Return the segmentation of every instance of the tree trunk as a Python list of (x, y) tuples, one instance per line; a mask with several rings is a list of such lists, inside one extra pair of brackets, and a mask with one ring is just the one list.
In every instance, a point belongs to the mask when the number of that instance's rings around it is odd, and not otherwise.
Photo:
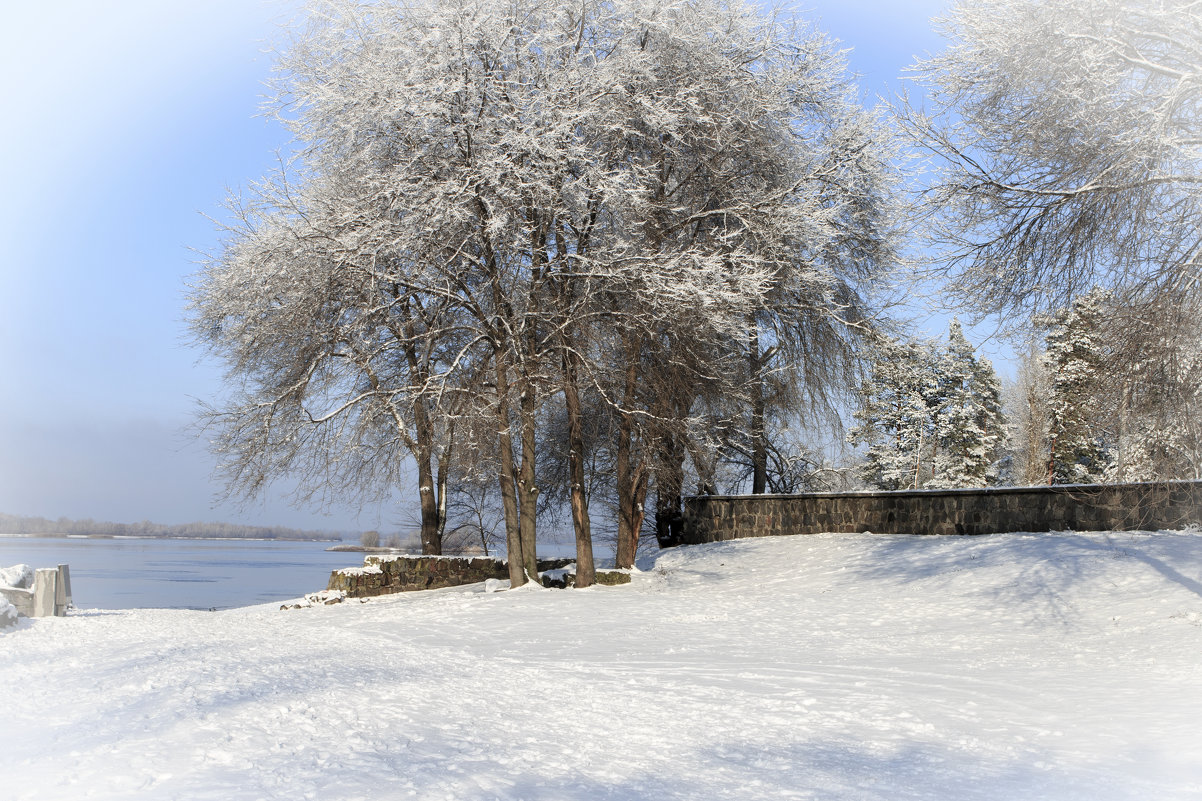
[[(419, 392), (413, 400), (411, 406), (414, 419), (414, 438), (412, 451), (418, 468), (419, 505), (421, 517), (421, 546), (423, 555), (441, 555), (443, 523), (434, 474), (435, 434), (425, 396)], [(415, 325), (407, 299), (403, 300), (399, 288), (393, 287), (393, 296), (402, 301), (397, 306), (402, 311), (404, 352), (411, 375), (423, 387), (429, 375), (419, 357), (416, 348), (417, 335)]]
[(440, 535), (438, 501), (436, 495), (431, 460), (427, 458), (418, 461), (418, 476), (421, 518), (421, 539), (423, 555), (440, 555), (442, 551)]
[(1049, 441), (1049, 457), (1045, 476), (1047, 485), (1052, 485), (1056, 484), (1056, 476), (1057, 438), (1054, 432)]
[(628, 415), (623, 414), (620, 426), (617, 454), (617, 487), (619, 512), (616, 557), (616, 567), (626, 569), (634, 566), (645, 511), (648, 477), (642, 460), (632, 465), (632, 435)]
[(499, 351), (495, 353), (497, 381), (497, 408), (499, 447), (499, 463), (498, 476), (503, 505), (506, 535), (508, 571), (512, 588), (523, 585), (527, 581), (524, 565), (522, 541), (519, 520), (518, 502), (515, 487), (516, 481), (514, 457), (509, 417), (508, 378), (502, 355)]
[(918, 443), (915, 455), (915, 463), (913, 483), (910, 489), (918, 489), (920, 486), (920, 474), (922, 463), (922, 453), (924, 445), (924, 431), (920, 428), (919, 432)]
[[(493, 331), (493, 357), (495, 362), (499, 448), (499, 480), (505, 520), (508, 570), (511, 588), (523, 585), (528, 580), (525, 568), (526, 557), (523, 534), (526, 515), (524, 493), (519, 492), (521, 476), (515, 464), (510, 419), (508, 361), (506, 357), (506, 344), (513, 344), (503, 329)], [(482, 241), (484, 260), (490, 274), (492, 298), (495, 310), (511, 322), (514, 318), (513, 311), (503, 290), (497, 261), (485, 221)], [(486, 221), (491, 217), (487, 205), (477, 197), (476, 203), (481, 213), (481, 220)], [(525, 415), (523, 410), (523, 441), (525, 432)]]
[(564, 397), (568, 421), (570, 502), (576, 546), (576, 587), (584, 588), (594, 584), (595, 572), (587, 498), (584, 487), (584, 442), (581, 406), (577, 383), (577, 367), (575, 354), (565, 345), (562, 360)]
[(454, 443), (454, 426), (452, 422), (447, 428), (446, 439), (443, 449), (440, 453), (437, 462), (436, 487), (438, 523), (437, 534), (440, 550), (445, 545), (445, 529), (447, 521), (447, 484), (449, 479), (450, 465)]
[(522, 460), (518, 473), (519, 522), (522, 564), (527, 576), (537, 581), (538, 575), (536, 549), (536, 526), (539, 489), (536, 484), (536, 465), (537, 433), (536, 406), (533, 392), (527, 380), (520, 398)]
[(673, 435), (667, 435), (661, 442), (660, 457), (656, 466), (656, 535), (661, 547), (668, 547), (680, 544), (681, 526), (682, 521), (683, 451)]
[(751, 428), (750, 432), (752, 451), (752, 494), (762, 494), (766, 492), (767, 480), (767, 453), (765, 423), (765, 397), (762, 372), (763, 364), (763, 356), (760, 352), (760, 344), (757, 324), (753, 318), (749, 322), (749, 371), (751, 399)]
[(419, 397), (413, 404), (417, 452), (418, 483), (421, 521), (421, 545), (423, 555), (441, 555), (442, 551), (439, 507), (434, 477), (434, 454), (433, 429), (429, 420), (424, 400)]
[(634, 445), (632, 408), (638, 375), (637, 348), (628, 347), (623, 404), (620, 414), (616, 459), (616, 484), (618, 503), (618, 535), (615, 559), (617, 567), (625, 569), (633, 567), (645, 511), (645, 503), (648, 483), (644, 460), (640, 458), (635, 462), (633, 451)]

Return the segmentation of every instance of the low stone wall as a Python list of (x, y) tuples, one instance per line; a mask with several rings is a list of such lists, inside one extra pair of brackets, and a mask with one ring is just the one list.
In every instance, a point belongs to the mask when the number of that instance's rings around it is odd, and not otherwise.
[[(576, 587), (576, 573), (557, 570), (541, 575), (541, 582), (546, 588), (564, 589)], [(617, 586), (631, 583), (631, 573), (619, 570), (594, 570), (594, 585), (603, 586)]]
[[(71, 590), (69, 566), (64, 564), (56, 567), (33, 570), (24, 564), (5, 569), (0, 574), (0, 598), (12, 607), (18, 615), (28, 617), (65, 616), (73, 604)], [(15, 586), (6, 585), (7, 580), (15, 581)]]
[(1202, 481), (1129, 484), (877, 492), (821, 493), (794, 495), (699, 496), (685, 499), (679, 539), (662, 545), (704, 543), (738, 538), (828, 532), (870, 532), (893, 534), (968, 535), (1023, 531), (1172, 529), (1202, 524)]
[[(488, 557), (463, 557), (396, 555), (372, 555), (365, 557), (364, 567), (348, 568), (333, 571), (327, 589), (345, 592), (348, 597), (370, 597), (394, 593), (438, 588), (483, 582), (489, 579), (508, 579), (508, 567), (505, 561)], [(538, 571), (563, 569), (575, 559), (560, 559), (538, 561)]]

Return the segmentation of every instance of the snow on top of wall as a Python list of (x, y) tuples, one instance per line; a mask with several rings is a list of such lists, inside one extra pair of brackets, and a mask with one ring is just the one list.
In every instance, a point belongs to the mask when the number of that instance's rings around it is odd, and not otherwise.
[(368, 564), (361, 567), (351, 567), (339, 569), (336, 572), (343, 575), (352, 576), (358, 576), (374, 574), (380, 574), (384, 571), (376, 564)]

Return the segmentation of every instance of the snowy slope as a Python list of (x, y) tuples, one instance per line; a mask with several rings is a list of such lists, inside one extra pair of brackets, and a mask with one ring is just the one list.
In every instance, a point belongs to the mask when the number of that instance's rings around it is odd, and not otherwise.
[(941, 537), (830, 535), (742, 541), (666, 551), (627, 587), (485, 593), (481, 585), (284, 612), (273, 605), (214, 613), (152, 610), (79, 613), (67, 618), (26, 621), (0, 637), (0, 796), (13, 799), (768, 799), (1182, 799), (1202, 797), (1202, 534), (1123, 534)]

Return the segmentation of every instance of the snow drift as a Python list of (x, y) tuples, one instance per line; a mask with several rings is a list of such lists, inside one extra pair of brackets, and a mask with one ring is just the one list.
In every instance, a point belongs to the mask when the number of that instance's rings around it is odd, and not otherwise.
[(971, 538), (835, 535), (747, 540), (665, 551), (626, 587), (489, 593), (480, 585), (287, 611), (271, 605), (212, 613), (162, 610), (94, 611), (28, 621), (0, 637), (1, 772), (8, 797), (18, 799), (131, 798), (722, 799), (1187, 799), (1202, 794), (1202, 534), (1189, 532), (1010, 535)]

